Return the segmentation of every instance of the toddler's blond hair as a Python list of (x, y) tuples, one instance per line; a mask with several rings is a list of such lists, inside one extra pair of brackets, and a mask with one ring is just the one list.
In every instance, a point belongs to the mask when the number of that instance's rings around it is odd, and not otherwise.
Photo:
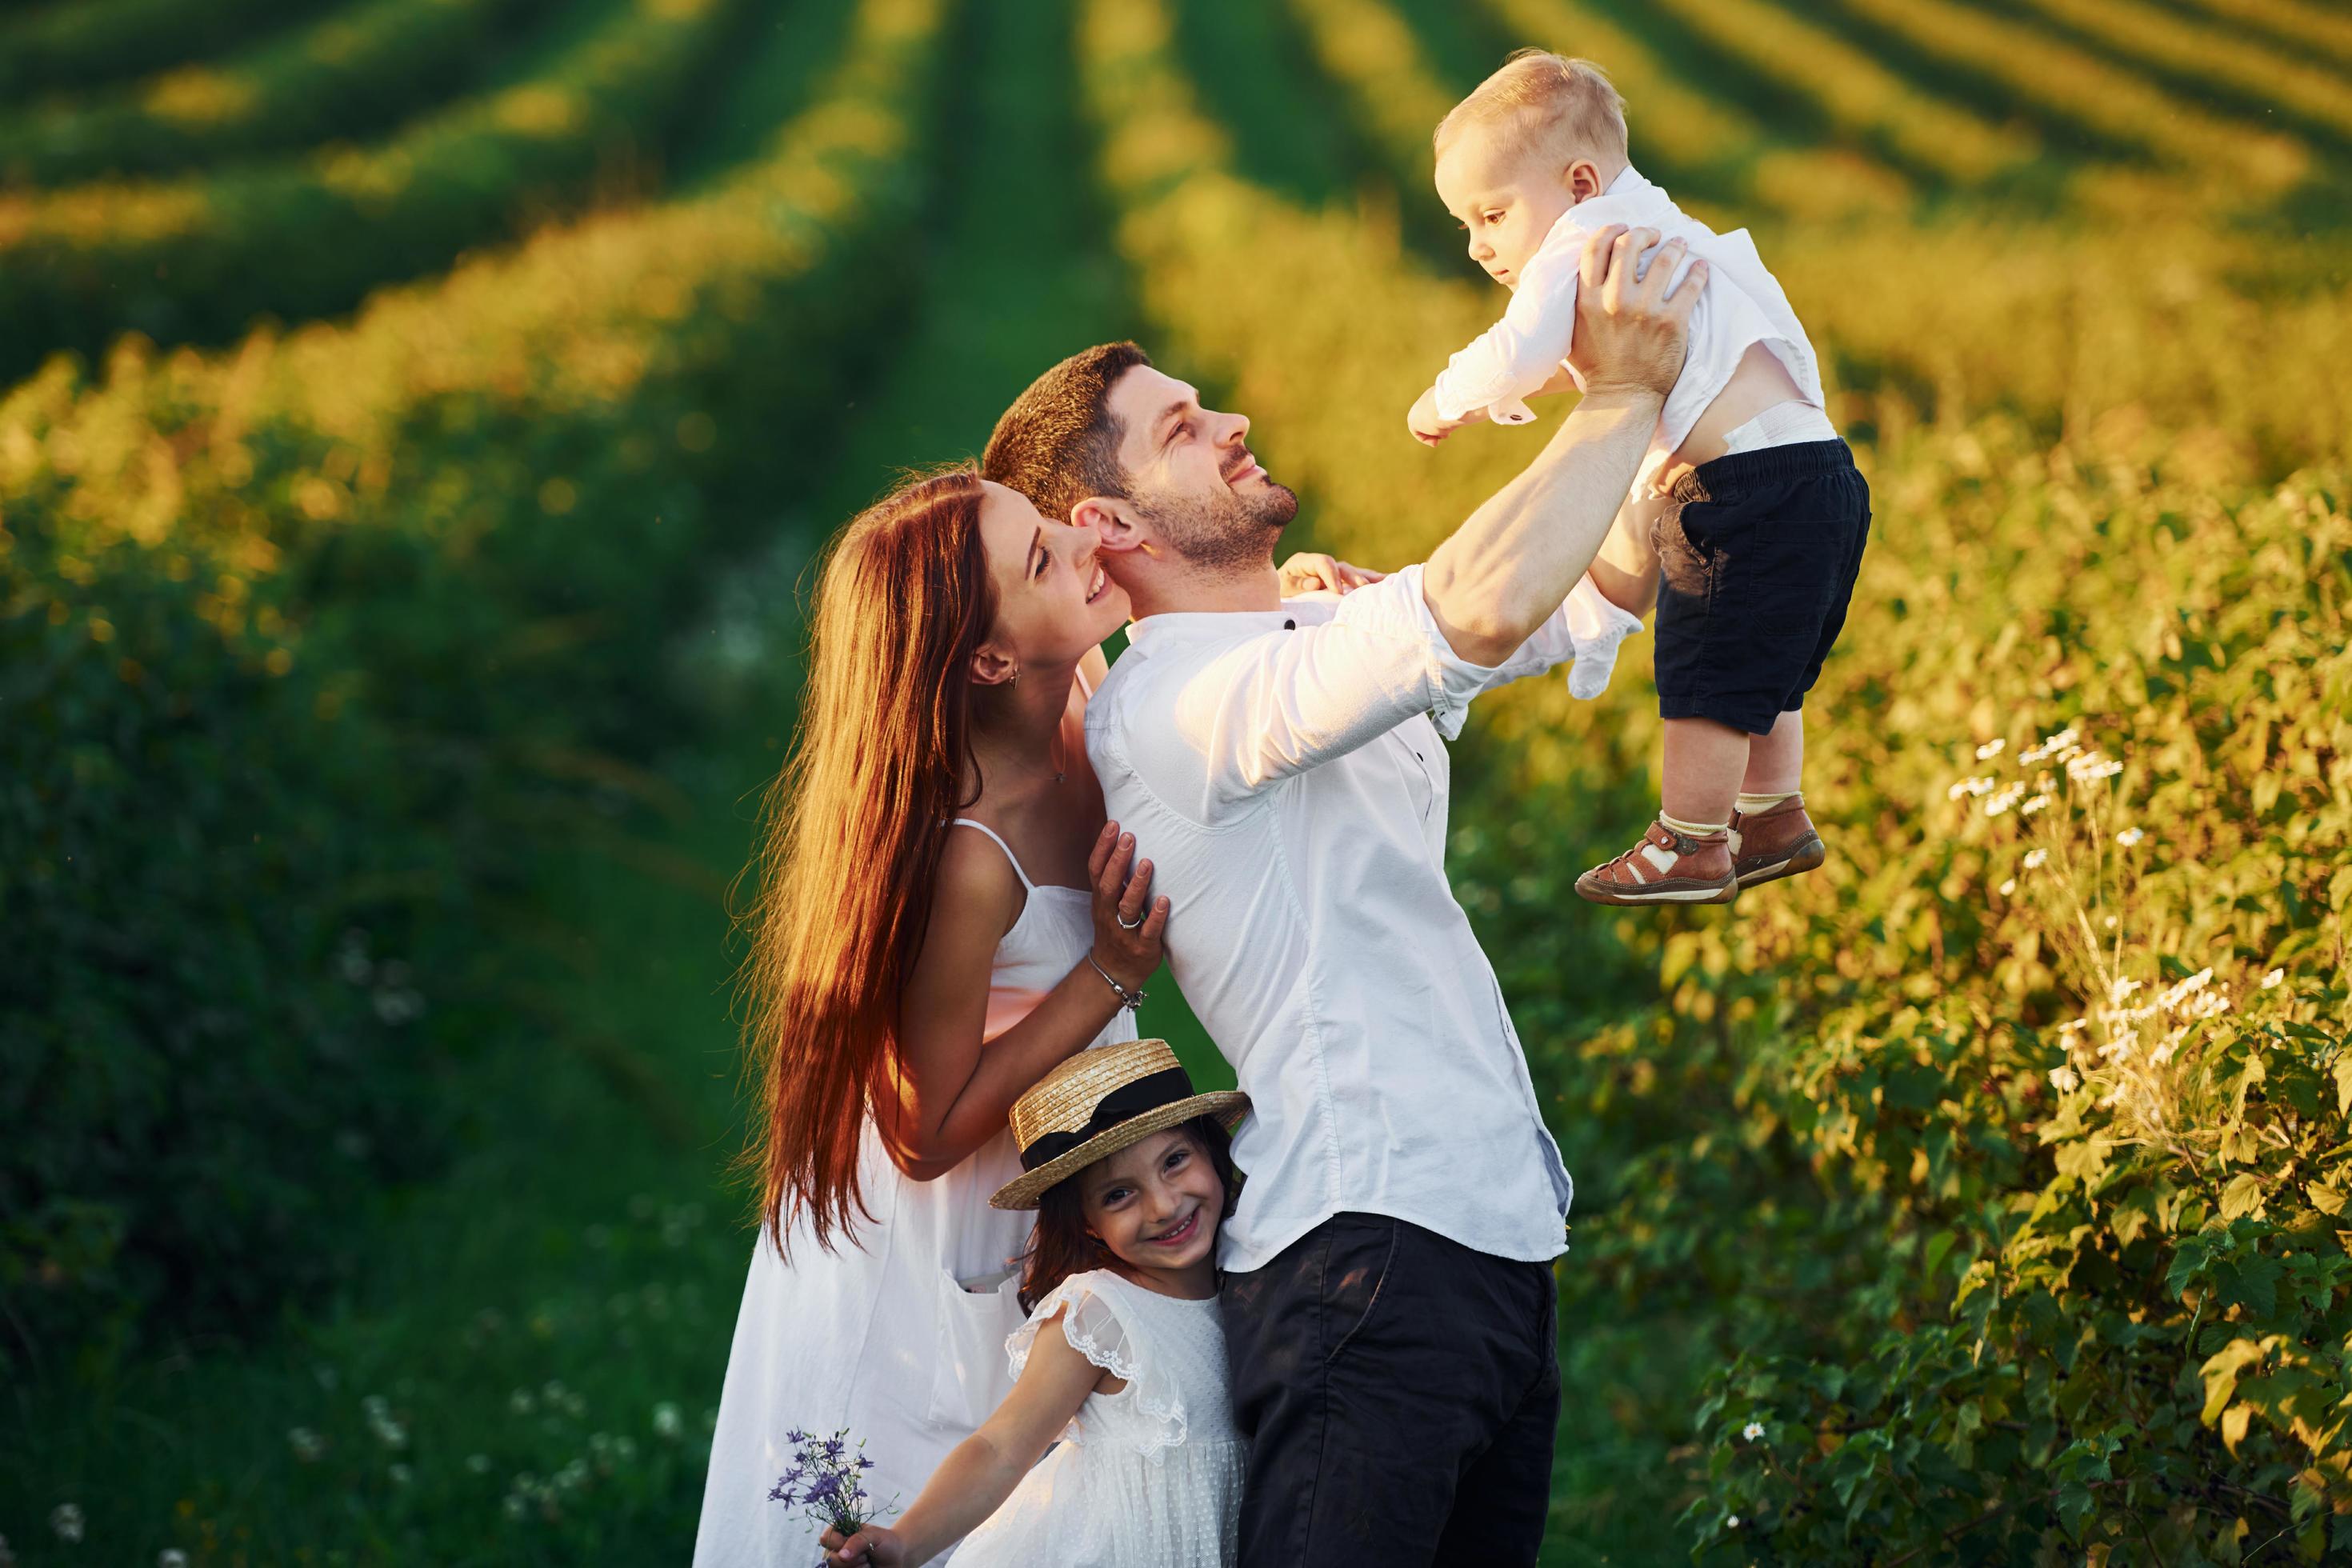
[(1581, 155), (1622, 164), (1628, 154), (1622, 98), (1601, 66), (1534, 47), (1517, 52), (1444, 117), (1433, 132), (1433, 147), (1441, 156), (1454, 137), (1473, 126), (1507, 126), (1516, 150), (1556, 155), (1563, 164)]

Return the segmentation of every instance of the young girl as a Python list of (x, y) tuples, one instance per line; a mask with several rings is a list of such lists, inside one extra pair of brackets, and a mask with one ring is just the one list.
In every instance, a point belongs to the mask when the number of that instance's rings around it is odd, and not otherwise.
[(991, 1199), (999, 1208), (1040, 1210), (1020, 1295), (1030, 1320), (1007, 1341), (1015, 1386), (978, 1431), (951, 1452), (895, 1524), (869, 1526), (845, 1540), (828, 1531), (829, 1563), (912, 1568), (956, 1544), (955, 1568), (1028, 1568), (1042, 1562), (1094, 1568), (1230, 1568), (1245, 1449), (1232, 1422), (1213, 1259), (1216, 1233), (1236, 1186), (1226, 1133), (1247, 1108), (1239, 1091), (1197, 1092), (1164, 1041), (1140, 1040), (1097, 1049), (1063, 1064), (1016, 1101), (1011, 1118), (1024, 1173)]

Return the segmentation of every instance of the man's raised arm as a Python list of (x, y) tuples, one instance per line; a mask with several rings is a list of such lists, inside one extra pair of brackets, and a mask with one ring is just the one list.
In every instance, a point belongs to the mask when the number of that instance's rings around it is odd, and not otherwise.
[(1659, 240), (1657, 231), (1611, 226), (1588, 240), (1580, 268), (1574, 359), (1587, 384), (1586, 395), (1530, 466), (1478, 508), (1431, 556), (1422, 577), (1423, 596), (1433, 618), (1457, 657), (1476, 665), (1499, 666), (1559, 607), (1597, 555), (1632, 482), (1668, 394), (1682, 368), (1689, 314), (1706, 282), (1705, 263), (1694, 262), (1678, 288), (1668, 288), (1681, 261), (1681, 241), (1669, 242), (1642, 277), (1635, 278), (1637, 259)]

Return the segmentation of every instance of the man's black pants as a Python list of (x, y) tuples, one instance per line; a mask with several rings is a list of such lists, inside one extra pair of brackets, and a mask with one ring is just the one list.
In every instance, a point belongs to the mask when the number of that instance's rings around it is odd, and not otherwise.
[(1374, 1215), (1341, 1214), (1314, 1228), (1259, 1270), (1225, 1276), (1221, 1297), (1237, 1424), (1252, 1447), (1241, 1511), (1239, 1568), (1420, 1568), (1431, 1564), (1534, 1564), (1543, 1533), (1559, 1401), (1554, 1279), (1549, 1265), (1492, 1258), (1409, 1223)]

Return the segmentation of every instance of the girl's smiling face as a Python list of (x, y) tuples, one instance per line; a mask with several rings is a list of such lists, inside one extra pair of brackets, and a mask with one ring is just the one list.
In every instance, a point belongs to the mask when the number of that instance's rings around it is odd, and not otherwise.
[(1078, 1177), (1085, 1225), (1117, 1258), (1134, 1268), (1165, 1272), (1189, 1269), (1209, 1262), (1225, 1202), (1224, 1184), (1209, 1152), (1190, 1131), (1181, 1127), (1155, 1133), (1091, 1165)]
[(1438, 195), (1466, 234), (1466, 254), (1496, 280), (1516, 289), (1523, 268), (1564, 211), (1606, 188), (1597, 163), (1580, 157), (1563, 167), (1541, 150), (1526, 148), (1515, 124), (1496, 122), (1473, 124), (1452, 137), (1436, 157), (1434, 174)]

